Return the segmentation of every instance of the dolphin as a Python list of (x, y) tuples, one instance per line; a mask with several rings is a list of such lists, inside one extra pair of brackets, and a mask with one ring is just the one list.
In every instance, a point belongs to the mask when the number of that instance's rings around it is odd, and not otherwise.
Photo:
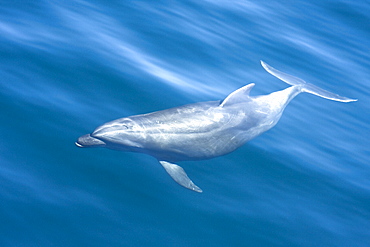
[(174, 163), (180, 161), (199, 160), (208, 159), (224, 155), (232, 152), (247, 142), (275, 126), (279, 120), (285, 108), (294, 97), (303, 92), (310, 93), (328, 99), (341, 102), (351, 102), (357, 100), (340, 96), (322, 89), (301, 79), (282, 72), (261, 61), (261, 65), (269, 73), (292, 86), (267, 95), (253, 96), (248, 95), (255, 84), (251, 83), (231, 93), (223, 100), (196, 103), (145, 114), (121, 118), (104, 124), (98, 127), (91, 133), (79, 137), (75, 144), (79, 147), (103, 147), (116, 150), (144, 153), (155, 157), (168, 173), (176, 182), (184, 187), (197, 192), (203, 191), (190, 180), (183, 168)]

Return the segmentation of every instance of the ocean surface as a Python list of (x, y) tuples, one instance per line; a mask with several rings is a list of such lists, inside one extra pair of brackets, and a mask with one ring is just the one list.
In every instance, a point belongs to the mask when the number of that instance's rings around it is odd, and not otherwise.
[[(138, 1), (66, 0), (13, 1), (3, 0), (0, 5), (0, 246), (370, 246), (370, 25), (370, 2), (346, 0), (288, 1), (209, 0), (199, 1)], [(80, 149), (73, 144), (79, 136), (92, 132), (97, 126), (115, 119), (201, 101), (221, 100), (233, 91), (251, 82), (256, 83), (251, 95), (269, 94), (289, 86), (269, 74), (260, 66), (260, 59), (278, 69), (303, 79), (329, 91), (359, 100), (351, 103), (334, 102), (309, 94), (300, 94), (287, 107), (279, 123), (272, 129), (230, 154), (209, 160), (181, 162), (188, 175), (205, 192), (195, 193), (176, 184), (155, 159), (142, 154), (121, 152), (105, 149)]]

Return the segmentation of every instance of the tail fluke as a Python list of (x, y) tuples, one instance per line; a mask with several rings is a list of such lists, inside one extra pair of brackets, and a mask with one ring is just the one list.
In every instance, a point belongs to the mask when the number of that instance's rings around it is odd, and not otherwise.
[(352, 99), (335, 94), (320, 88), (312, 84), (308, 83), (301, 79), (282, 72), (276, 69), (275, 69), (267, 64), (261, 60), (261, 64), (266, 71), (272, 75), (276, 77), (290, 85), (295, 86), (300, 86), (303, 93), (304, 92), (305, 92), (313, 94), (321, 97), (324, 98), (336, 101), (345, 102), (350, 102), (357, 101), (357, 99)]

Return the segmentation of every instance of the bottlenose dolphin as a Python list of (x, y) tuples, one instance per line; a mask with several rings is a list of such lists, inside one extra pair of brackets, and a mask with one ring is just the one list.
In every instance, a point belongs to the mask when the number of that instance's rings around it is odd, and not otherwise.
[(117, 150), (144, 153), (155, 157), (173, 179), (184, 187), (197, 192), (203, 191), (189, 179), (183, 168), (174, 163), (179, 161), (208, 159), (227, 154), (235, 150), (250, 140), (256, 137), (276, 125), (288, 103), (301, 92), (310, 93), (331, 100), (343, 102), (349, 102), (357, 100), (340, 96), (308, 83), (303, 80), (279, 71), (261, 61), (263, 68), (272, 75), (292, 86), (280, 91), (274, 92), (268, 95), (254, 96), (248, 96), (255, 83), (251, 83), (229, 94), (224, 100), (196, 103), (150, 113), (122, 118), (106, 123), (97, 128), (90, 134), (81, 136), (75, 144), (79, 147), (104, 147)]

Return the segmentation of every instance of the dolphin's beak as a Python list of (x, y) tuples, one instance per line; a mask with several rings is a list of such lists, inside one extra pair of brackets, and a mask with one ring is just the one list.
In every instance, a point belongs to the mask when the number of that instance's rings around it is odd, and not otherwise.
[(82, 147), (80, 148), (87, 147), (99, 147), (104, 146), (107, 144), (99, 139), (92, 137), (89, 133), (78, 138), (77, 142), (75, 142), (75, 145), (78, 147)]
[(78, 147), (82, 147), (80, 148), (85, 147), (77, 142), (75, 142), (75, 145)]

